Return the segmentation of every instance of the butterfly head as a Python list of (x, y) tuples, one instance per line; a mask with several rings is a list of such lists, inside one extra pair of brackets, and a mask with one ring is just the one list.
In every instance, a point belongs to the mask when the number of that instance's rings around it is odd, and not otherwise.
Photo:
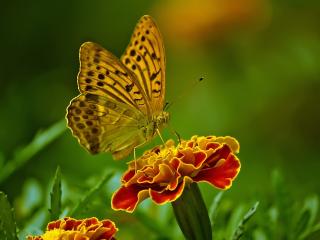
[(169, 116), (169, 112), (166, 112), (164, 111), (162, 112), (158, 115), (156, 119), (157, 127), (158, 129), (162, 129), (164, 125), (165, 126), (168, 123), (170, 115)]

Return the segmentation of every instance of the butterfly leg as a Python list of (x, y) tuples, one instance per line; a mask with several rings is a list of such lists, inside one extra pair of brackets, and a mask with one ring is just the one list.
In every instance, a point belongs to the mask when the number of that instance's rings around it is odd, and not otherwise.
[(140, 144), (136, 146), (135, 146), (133, 150), (134, 150), (134, 154), (135, 168), (135, 174), (137, 171), (137, 162), (136, 153), (136, 149), (144, 145), (146, 143), (144, 142)]
[(157, 133), (159, 136), (164, 146), (165, 146), (165, 143), (159, 130), (160, 129), (156, 129)]

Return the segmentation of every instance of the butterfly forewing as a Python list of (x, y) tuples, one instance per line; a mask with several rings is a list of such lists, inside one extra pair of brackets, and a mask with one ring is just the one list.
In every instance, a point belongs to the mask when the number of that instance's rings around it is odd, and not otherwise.
[(122, 63), (136, 75), (139, 82), (146, 94), (150, 102), (152, 113), (155, 113), (163, 111), (165, 92), (165, 55), (163, 41), (158, 27), (150, 16), (143, 16), (136, 26), (132, 35), (129, 45), (121, 58)]
[(85, 42), (80, 48), (80, 70), (78, 76), (78, 84), (80, 92), (88, 92), (114, 99), (115, 101), (125, 103), (142, 111), (147, 114), (149, 110), (148, 102), (140, 85), (133, 73), (126, 68), (114, 55), (97, 44), (90, 42)]

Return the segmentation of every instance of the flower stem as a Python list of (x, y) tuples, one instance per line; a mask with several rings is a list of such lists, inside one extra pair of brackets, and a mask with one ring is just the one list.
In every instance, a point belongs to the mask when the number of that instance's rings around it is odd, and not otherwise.
[(183, 193), (176, 201), (172, 202), (172, 204), (175, 216), (180, 228), (184, 235), (186, 239), (191, 240), (212, 240), (212, 231), (207, 209), (203, 200), (201, 193), (197, 184), (193, 183), (190, 185), (185, 187)]

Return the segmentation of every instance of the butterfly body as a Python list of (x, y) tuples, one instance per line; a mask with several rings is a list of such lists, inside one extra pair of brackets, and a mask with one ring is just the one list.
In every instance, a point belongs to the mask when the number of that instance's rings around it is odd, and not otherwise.
[(122, 159), (131, 153), (133, 149), (148, 142), (165, 126), (169, 119), (169, 113), (163, 111), (164, 107), (165, 85), (165, 58), (163, 42), (158, 28), (150, 16), (143, 16), (140, 20), (135, 29), (128, 47), (120, 59), (96, 43), (86, 42), (80, 48), (80, 70), (78, 76), (78, 84), (80, 95), (72, 99), (67, 109), (67, 117), (68, 126), (81, 145), (91, 153), (111, 152), (115, 159)]
[(157, 136), (157, 130), (161, 130), (165, 127), (169, 120), (169, 113), (167, 112), (161, 112), (157, 115), (154, 115), (151, 120), (152, 121), (148, 122), (146, 126), (144, 126), (143, 130), (145, 134), (145, 137), (146, 141), (150, 141), (156, 134)]

